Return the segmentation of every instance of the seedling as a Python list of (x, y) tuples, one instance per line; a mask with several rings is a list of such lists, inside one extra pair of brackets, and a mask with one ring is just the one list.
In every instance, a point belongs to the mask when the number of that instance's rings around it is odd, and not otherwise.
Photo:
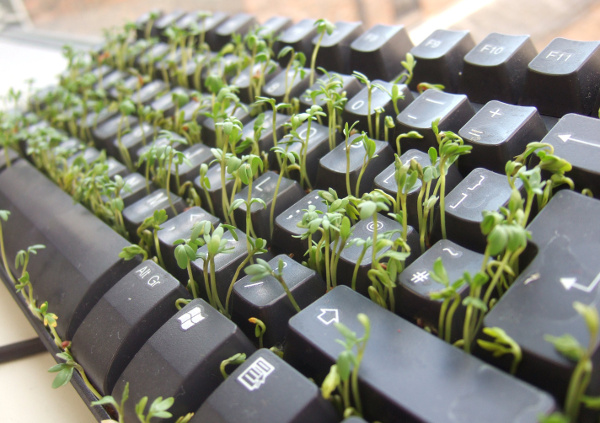
[(122, 141), (123, 129), (124, 131), (123, 124), (126, 123), (127, 125), (127, 130), (131, 129), (129, 126), (129, 121), (127, 117), (135, 112), (136, 108), (135, 104), (130, 99), (126, 99), (121, 101), (119, 105), (119, 110), (121, 114), (121, 117), (119, 121), (117, 135), (117, 143), (120, 155), (124, 163), (131, 172), (135, 171), (128, 149), (123, 145)]
[(274, 215), (276, 202), (283, 176), (289, 174), (290, 169), (295, 168), (301, 171), (301, 166), (295, 164), (301, 160), (295, 152), (289, 152), (290, 141), (287, 141), (285, 149), (279, 146), (270, 149), (274, 152), (281, 158), (281, 165), (278, 178), (274, 192), (270, 210), (269, 222), (270, 224), (270, 235), (272, 236), (274, 228)]
[(335, 25), (329, 21), (325, 19), (318, 19), (315, 23), (319, 37), (312, 52), (311, 61), (310, 79), (309, 86), (313, 85), (315, 81), (315, 72), (317, 55), (321, 45), (321, 44), (326, 32), (329, 35), (331, 35), (335, 29)]
[(280, 284), (284, 290), (289, 300), (296, 311), (297, 312), (302, 311), (293, 296), (283, 277), (284, 262), (281, 258), (278, 263), (277, 271), (273, 270), (267, 261), (257, 258), (257, 263), (249, 266), (244, 269), (247, 275), (252, 276), (251, 281), (256, 282), (269, 276), (275, 278)]
[[(291, 104), (286, 103), (282, 103), (276, 104), (275, 99), (267, 97), (260, 97), (260, 96), (256, 98), (255, 105), (270, 105), (272, 109), (272, 126), (271, 124), (273, 139), (273, 143), (274, 147), (278, 146), (277, 134), (275, 129), (277, 122), (277, 113), (281, 110), (292, 108)], [(281, 170), (281, 161), (279, 156), (277, 156), (278, 161)]]
[(406, 52), (405, 60), (401, 62), (404, 71), (394, 80), (394, 84), (402, 84), (409, 85), (412, 80), (414, 76), (414, 69), (416, 65), (417, 61), (415, 60), (413, 55), (409, 52)]
[[(306, 59), (305, 55), (301, 52), (297, 52), (290, 46), (286, 46), (278, 53), (278, 58), (282, 58), (289, 54), (290, 58), (285, 70), (285, 92), (283, 100), (283, 103), (289, 104), (290, 102), (291, 82), (295, 80), (299, 74), (302, 79), (305, 73), (304, 66)], [(297, 113), (297, 103), (295, 107), (292, 108), (292, 114)], [(290, 71), (294, 70), (291, 79), (290, 77)]]
[(33, 287), (31, 284), (27, 268), (31, 254), (36, 255), (38, 250), (44, 249), (46, 245), (36, 244), (29, 247), (25, 250), (18, 251), (15, 258), (15, 268), (18, 269), (22, 266), (21, 274), (15, 287), (18, 292), (22, 292), (30, 310), (35, 314), (36, 310), (36, 304), (33, 295)]
[(316, 98), (322, 96), (327, 107), (327, 114), (329, 133), (329, 146), (330, 150), (334, 149), (336, 145), (336, 133), (338, 129), (341, 130), (342, 118), (342, 114), (345, 105), (348, 100), (346, 92), (341, 90), (342, 86), (342, 78), (337, 74), (330, 74), (321, 68), (319, 69), (328, 77), (320, 82), (321, 88), (310, 93), (314, 103)]
[(229, 375), (228, 375), (226, 371), (226, 367), (229, 365), (239, 365), (245, 362), (246, 360), (246, 354), (244, 353), (237, 353), (232, 356), (222, 361), (220, 365), (220, 371), (224, 379), (227, 379)]
[(461, 297), (457, 290), (466, 283), (466, 277), (460, 278), (456, 282), (451, 282), (442, 261), (441, 256), (434, 262), (432, 271), (429, 273), (432, 279), (440, 284), (444, 285), (444, 289), (430, 294), (430, 298), (434, 300), (442, 300), (442, 304), (440, 310), (438, 328), (438, 336), (447, 342), (451, 342), (452, 338), (453, 317), (457, 309), (461, 303)]
[(360, 312), (357, 317), (364, 329), (364, 335), (359, 339), (355, 333), (341, 323), (334, 324), (345, 340), (337, 340), (345, 349), (339, 354), (335, 364), (331, 366), (330, 371), (324, 380), (321, 387), (322, 394), (325, 399), (330, 399), (336, 389), (341, 397), (342, 408), (344, 419), (353, 415), (362, 416), (362, 404), (359, 391), (358, 376), (359, 370), (370, 334), (370, 324), (368, 316)]
[[(351, 194), (350, 179), (349, 175), (350, 165), (350, 158), (351, 150), (350, 146), (355, 144), (362, 143), (365, 153), (363, 157), (363, 161), (356, 183), (354, 193), (355, 197), (360, 197), (360, 188), (362, 179), (367, 168), (372, 160), (376, 157), (376, 145), (374, 141), (363, 132), (360, 136), (356, 137), (348, 145), (348, 136), (345, 137), (347, 138), (346, 145), (346, 183), (349, 195)], [(347, 126), (345, 129), (345, 134), (347, 131)]]
[(191, 230), (190, 238), (186, 239), (180, 239), (175, 241), (173, 245), (177, 245), (174, 252), (178, 266), (182, 269), (186, 269), (188, 274), (188, 289), (194, 298), (199, 298), (198, 287), (192, 272), (191, 262), (198, 258), (197, 252), (198, 248), (202, 247), (206, 242), (204, 235), (209, 233), (215, 229), (209, 221), (201, 221), (194, 224)]
[(47, 372), (57, 373), (52, 385), (55, 389), (63, 386), (70, 382), (71, 379), (75, 370), (79, 373), (86, 386), (96, 398), (101, 398), (101, 396), (88, 379), (82, 366), (76, 362), (68, 350), (65, 350), (55, 355), (64, 361), (63, 363), (59, 363), (51, 367)]
[(253, 317), (252, 317), (248, 319), (249, 322), (255, 325), (255, 336), (258, 340), (259, 345), (259, 349), (263, 348), (264, 346), (263, 337), (264, 339), (264, 333), (267, 331), (266, 326), (263, 321), (257, 318)]
[(154, 211), (153, 215), (146, 218), (138, 228), (137, 230), (137, 234), (140, 239), (139, 245), (148, 252), (152, 252), (152, 245), (154, 245), (154, 249), (158, 260), (158, 264), (165, 269), (164, 261), (160, 249), (160, 244), (158, 238), (158, 231), (161, 229), (161, 225), (169, 219), (165, 210), (163, 209)]
[(522, 359), (522, 351), (519, 345), (502, 329), (498, 327), (487, 327), (482, 330), (487, 335), (493, 338), (493, 342), (486, 341), (481, 339), (477, 340), (478, 345), (482, 348), (493, 353), (493, 357), (500, 357), (506, 354), (511, 354), (513, 358), (510, 370), (510, 374), (516, 374), (517, 369)]

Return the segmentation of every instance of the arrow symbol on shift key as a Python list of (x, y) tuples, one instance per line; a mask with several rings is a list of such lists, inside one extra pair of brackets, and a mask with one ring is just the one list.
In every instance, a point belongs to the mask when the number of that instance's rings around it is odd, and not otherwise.
[(559, 139), (563, 141), (564, 143), (569, 142), (573, 142), (591, 146), (593, 147), (600, 148), (600, 145), (592, 142), (581, 140), (574, 138), (573, 138), (571, 134), (564, 134), (560, 135), (557, 135)]

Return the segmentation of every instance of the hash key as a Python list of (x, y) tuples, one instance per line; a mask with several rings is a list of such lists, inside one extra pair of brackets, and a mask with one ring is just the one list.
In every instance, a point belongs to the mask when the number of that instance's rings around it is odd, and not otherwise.
[(529, 63), (525, 88), (519, 104), (536, 106), (542, 115), (560, 117), (568, 113), (576, 113), (588, 115), (597, 113), (592, 109), (600, 87), (600, 41), (576, 41), (563, 38), (556, 38), (538, 55)]
[(126, 275), (105, 294), (85, 318), (75, 333), (72, 342), (72, 351), (78, 362), (85, 366), (86, 372), (92, 383), (106, 395), (110, 393), (118, 378), (135, 354), (149, 337), (176, 312), (175, 301), (180, 298), (190, 298), (189, 294), (177, 280), (151, 260), (146, 260)]

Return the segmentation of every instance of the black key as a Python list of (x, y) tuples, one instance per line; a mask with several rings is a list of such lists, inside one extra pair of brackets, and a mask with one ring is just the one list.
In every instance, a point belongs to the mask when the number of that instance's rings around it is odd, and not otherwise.
[[(278, 215), (275, 219), (275, 223), (272, 241), (272, 248), (279, 252), (287, 254), (300, 263), (304, 258), (304, 254), (308, 251), (308, 239), (303, 240), (299, 237), (308, 230), (297, 227), (297, 224), (301, 222), (304, 214), (304, 210), (308, 210), (311, 205), (321, 212), (325, 212), (328, 208), (318, 194), (319, 190), (315, 190), (307, 194), (293, 205)], [(312, 239), (318, 242), (320, 233), (316, 233)]]
[[(376, 80), (371, 83), (380, 85), (384, 90), (377, 87), (372, 88), (371, 93), (371, 107), (369, 110), (368, 92), (368, 88), (364, 87), (360, 92), (353, 97), (349, 99), (345, 106), (343, 116), (345, 121), (350, 125), (356, 121), (360, 122), (355, 129), (365, 131), (369, 131), (368, 120), (369, 113), (371, 116), (371, 124), (374, 132), (376, 127), (376, 109), (384, 109), (379, 118), (380, 136), (383, 136), (383, 129), (386, 116), (397, 116), (391, 96), (394, 84), (379, 80)], [(414, 98), (407, 85), (402, 84), (398, 86), (399, 91), (403, 98), (396, 103), (399, 111), (403, 110), (412, 102)]]
[(308, 377), (321, 381), (344, 348), (336, 341), (344, 339), (333, 323), (341, 322), (360, 337), (365, 332), (356, 317), (359, 312), (367, 315), (370, 321), (370, 336), (366, 346), (358, 375), (364, 416), (369, 421), (455, 422), (458, 415), (465, 422), (477, 422), (502, 423), (513, 421), (537, 423), (540, 414), (549, 414), (554, 411), (554, 401), (550, 396), (492, 367), (427, 333), (344, 286), (339, 286), (290, 319), (284, 356), (285, 360)]
[(198, 98), (193, 99), (186, 105), (180, 109), (180, 113), (183, 112), (183, 122), (188, 122), (194, 120), (201, 125), (207, 117), (206, 117), (205, 113), (210, 112), (210, 98), (203, 96)]
[(575, 114), (568, 114), (563, 117), (541, 141), (551, 144), (554, 148), (554, 153), (558, 156), (565, 159), (572, 164), (573, 169), (565, 175), (572, 178), (578, 190), (590, 188), (596, 198), (600, 197), (600, 173), (598, 167), (600, 156), (600, 143), (597, 136), (600, 125), (600, 121), (596, 118), (586, 117)]
[(123, 81), (129, 78), (130, 75), (127, 72), (119, 70), (115, 70), (102, 78), (102, 80), (97, 81), (94, 85), (94, 89), (101, 89), (108, 90), (115, 86), (119, 81)]
[(107, 90), (107, 94), (109, 99), (117, 101), (121, 99), (125, 98), (139, 88), (142, 84), (139, 77), (134, 75), (128, 75), (122, 80), (117, 81), (111, 88)]
[[(247, 275), (234, 285), (232, 300), (232, 319), (248, 337), (258, 343), (258, 339), (255, 336), (255, 325), (248, 320), (253, 317), (257, 318), (265, 324), (266, 330), (263, 336), (263, 344), (267, 347), (283, 344), (288, 321), (296, 312), (284, 289), (279, 281), (271, 276), (265, 278), (258, 281), (252, 281), (252, 275)], [(273, 270), (278, 273), (279, 260), (283, 262), (282, 276), (295, 301), (301, 309), (307, 306), (325, 293), (325, 284), (322, 278), (313, 270), (300, 264), (286, 255), (282, 254), (275, 257), (268, 262)]]
[[(219, 218), (224, 219), (225, 215), (222, 203), (222, 191), (221, 168), (218, 163), (210, 166), (206, 174), (209, 185), (205, 190), (200, 182), (200, 176), (196, 177), (193, 182), (195, 188), (200, 196), (201, 196), (203, 207)], [(230, 198), (234, 183), (233, 179), (229, 178), (227, 172), (225, 175), (225, 184), (228, 197), (226, 198)], [(210, 206), (212, 203), (212, 209)], [(214, 208), (214, 214), (212, 212)]]
[[(374, 178), (374, 189), (379, 189), (395, 198), (396, 198), (398, 190), (395, 178), (395, 163), (392, 163)], [(421, 189), (421, 182), (417, 179), (415, 185), (407, 194), (407, 204), (408, 224), (414, 228), (418, 228), (418, 213), (417, 215), (418, 196)], [(403, 165), (408, 164), (413, 158), (424, 167), (431, 165), (429, 155), (419, 150), (412, 149), (405, 152), (400, 158)], [(450, 192), (462, 179), (462, 178), (456, 166), (451, 166), (448, 170), (446, 177), (446, 193)], [(437, 178), (431, 183), (434, 185)]]
[(196, 144), (182, 151), (185, 158), (190, 162), (178, 164), (173, 163), (172, 167), (171, 184), (172, 187), (177, 187), (177, 178), (180, 186), (188, 182), (192, 182), (199, 173), (200, 166), (203, 164), (209, 164), (214, 159), (214, 155), (209, 147), (203, 144)]
[(521, 94), (525, 81), (527, 70), (526, 65), (536, 56), (537, 52), (529, 35), (510, 35), (495, 33), (491, 33), (469, 52), (464, 56), (464, 65), (460, 81), (460, 91), (468, 96), (471, 102), (486, 103), (491, 100), (496, 100), (512, 104), (516, 104)]
[(493, 100), (488, 103), (481, 109), (462, 127), (458, 133), (464, 140), (466, 144), (473, 147), (470, 153), (461, 157), (458, 163), (465, 174), (477, 167), (483, 167), (499, 173), (505, 172), (505, 163), (524, 151), (528, 143), (541, 140), (546, 135), (546, 128), (537, 110), (533, 107), (515, 106)]
[(463, 68), (463, 57), (476, 45), (468, 31), (459, 31), (445, 30), (441, 29), (434, 32), (422, 42), (418, 45), (414, 47), (411, 51), (416, 60), (417, 64), (415, 68), (413, 80), (410, 85), (411, 89), (416, 90), (418, 84), (423, 82), (428, 83), (444, 85), (446, 91), (451, 92), (458, 92), (460, 76)]
[(96, 145), (99, 149), (112, 150), (112, 143), (120, 134), (121, 136), (127, 131), (128, 131), (140, 121), (134, 116), (124, 116), (118, 113), (118, 115), (105, 121), (92, 130), (92, 136)]
[(109, 157), (106, 159), (107, 169), (107, 173), (110, 178), (112, 178), (117, 175), (122, 177), (126, 176), (129, 172), (125, 165), (118, 161), (113, 157)]
[[(166, 190), (161, 188), (151, 193), (127, 207), (123, 211), (123, 216), (126, 227), (130, 235), (131, 239), (138, 239), (137, 230), (146, 218), (152, 216), (155, 211), (164, 209), (169, 217), (173, 217), (177, 214), (182, 212), (185, 207), (185, 203), (182, 198), (173, 193), (167, 194)], [(172, 201), (169, 202), (169, 197)], [(171, 203), (174, 205), (171, 208)]]
[[(322, 398), (319, 388), (283, 360), (267, 349), (261, 349), (252, 355), (223, 382), (209, 397), (195, 414), (190, 423), (236, 423), (240, 422), (251, 423), (275, 422), (282, 423), (308, 422), (315, 423), (338, 423), (338, 417), (331, 403)], [(232, 398), (236, 399), (235, 407), (232, 407)]]
[(396, 134), (418, 131), (424, 139), (416, 139), (406, 138), (401, 141), (401, 150), (413, 148), (426, 152), (432, 146), (437, 148), (438, 144), (431, 126), (432, 122), (439, 118), (438, 127), (440, 131), (451, 131), (457, 133), (462, 126), (474, 115), (474, 109), (465, 95), (451, 94), (433, 89), (428, 89), (404, 109), (396, 118)]
[(187, 63), (185, 67), (182, 65), (179, 70), (179, 75), (186, 75), (188, 86), (200, 91), (205, 89), (203, 76), (206, 70), (210, 65), (211, 61), (216, 57), (217, 54), (207, 51), (203, 53), (194, 55), (191, 60)]
[(239, 13), (232, 16), (216, 28), (215, 33), (215, 38), (216, 44), (212, 50), (219, 51), (227, 43), (231, 41), (231, 37), (235, 34), (243, 36), (245, 35), (257, 25), (257, 21), (253, 15), (245, 13)]
[(34, 294), (39, 305), (48, 300), (50, 311), (58, 315), (56, 331), (61, 338), (70, 340), (83, 319), (99, 299), (124, 275), (140, 262), (135, 260), (125, 262), (117, 256), (129, 243), (103, 222), (79, 204), (73, 204), (72, 198), (24, 160), (19, 160), (0, 174), (0, 208), (10, 211), (9, 224), (3, 225), (4, 239), (8, 261), (12, 271), (16, 252), (35, 244), (44, 244), (46, 248), (38, 251), (36, 256), (31, 260), (27, 269), (31, 280), (35, 285)]
[(275, 16), (270, 18), (262, 24), (260, 26), (257, 33), (258, 36), (267, 39), (273, 39), (292, 25), (292, 21), (290, 18), (282, 16)]
[[(353, 70), (350, 65), (350, 46), (352, 42), (364, 32), (362, 22), (345, 22), (339, 21), (335, 23), (335, 28), (331, 34), (325, 34), (321, 42), (316, 62), (317, 67), (322, 67), (327, 70), (347, 74), (351, 74)], [(318, 33), (312, 40), (314, 49), (320, 36)]]
[(238, 353), (250, 354), (255, 350), (250, 342), (233, 323), (218, 312), (202, 299), (196, 299), (183, 308), (157, 331), (142, 347), (122, 374), (112, 393), (114, 398), (121, 398), (126, 384), (129, 383), (129, 400), (125, 404), (124, 420), (129, 421), (136, 420), (135, 406), (144, 395), (152, 399), (162, 396), (163, 398), (174, 397), (176, 401), (169, 410), (174, 416), (182, 416), (190, 412), (194, 412), (223, 381), (223, 377), (218, 370), (222, 361)]
[[(445, 210), (447, 238), (471, 250), (484, 252), (486, 244), (486, 237), (482, 234), (480, 225), (483, 220), (482, 211), (497, 211), (508, 204), (511, 194), (511, 189), (505, 175), (499, 174), (483, 168), (476, 168), (467, 175), (445, 198)], [(523, 183), (518, 179), (515, 184), (520, 189)]]
[(168, 271), (179, 279), (183, 283), (187, 283), (189, 278), (185, 269), (181, 269), (177, 264), (174, 253), (176, 246), (174, 242), (180, 239), (186, 239), (190, 238), (192, 228), (195, 223), (207, 220), (211, 222), (215, 227), (220, 223), (219, 219), (200, 207), (192, 207), (165, 222), (157, 233), (162, 258)]
[(162, 112), (163, 116), (166, 118), (170, 117), (174, 115), (176, 110), (176, 105), (173, 100), (173, 94), (184, 94), (189, 95), (188, 90), (180, 87), (175, 87), (168, 92), (154, 99), (150, 105), (150, 107), (154, 110)]
[[(311, 56), (313, 47), (312, 40), (317, 33), (317, 30), (315, 25), (316, 19), (302, 19), (288, 28), (280, 34), (274, 47), (274, 51), (277, 55), (285, 46), (291, 46), (295, 51), (304, 53), (308, 61)], [(290, 57), (287, 55), (278, 60), (282, 66), (286, 66)]]
[(212, 51), (218, 51), (217, 42), (216, 29), (230, 17), (228, 13), (221, 12), (215, 11), (217, 12), (211, 12), (210, 15), (205, 17), (200, 20), (199, 24), (200, 30), (204, 33), (205, 41), (210, 47)]
[[(305, 161), (306, 173), (312, 187), (316, 183), (316, 179), (320, 158), (329, 152), (329, 128), (314, 122), (311, 123), (310, 133), (308, 133), (308, 123), (302, 124), (297, 131), (300, 139), (289, 135), (279, 140), (278, 146), (289, 152), (296, 152), (300, 158), (302, 146), (306, 143), (306, 154)], [(271, 169), (279, 169), (279, 165), (277, 161), (277, 156), (273, 151), (269, 151), (269, 161)], [(300, 182), (300, 173), (296, 170), (291, 170), (289, 176), (294, 179)], [(334, 145), (337, 145), (341, 140), (341, 135), (336, 131), (334, 138)]]
[(154, 183), (150, 181), (148, 185), (149, 185), (150, 192), (147, 191), (146, 181), (145, 177), (138, 173), (135, 172), (128, 175), (123, 178), (126, 185), (128, 189), (121, 190), (120, 194), (125, 206), (125, 207), (130, 205), (148, 194), (156, 189)]
[[(480, 271), (484, 258), (483, 254), (477, 253), (462, 247), (448, 240), (440, 240), (419, 257), (398, 276), (396, 291), (397, 313), (408, 320), (415, 322), (420, 326), (431, 327), (434, 332), (438, 331), (440, 313), (442, 300), (431, 299), (430, 294), (443, 290), (445, 286), (431, 277), (435, 261), (441, 258), (451, 284), (463, 276), (464, 271), (473, 275)], [(459, 305), (454, 315), (451, 326), (452, 330), (450, 336), (451, 343), (461, 338), (465, 311), (465, 306)], [(465, 283), (455, 290), (460, 297), (459, 302), (469, 293), (469, 286)]]
[(161, 41), (167, 42), (169, 39), (166, 32), (168, 28), (172, 26), (180, 19), (185, 15), (185, 12), (181, 10), (175, 10), (168, 13), (166, 13), (156, 20), (154, 27), (158, 31)]
[[(159, 29), (155, 28), (156, 19), (160, 18), (164, 13), (160, 10), (153, 10), (145, 13), (136, 19), (135, 23), (136, 29), (136, 35), (137, 39), (142, 39), (146, 38), (146, 33), (148, 25), (150, 25), (149, 37), (158, 37), (158, 30)], [(150, 23), (152, 19), (154, 16), (154, 22)]]
[[(170, 132), (168, 136), (162, 131), (162, 136), (160, 132), (157, 137), (154, 141), (143, 146), (136, 150), (131, 157), (135, 160), (135, 163), (140, 162), (139, 161), (143, 154), (144, 154), (153, 147), (157, 148), (161, 148), (166, 146), (170, 144), (175, 150), (180, 151), (186, 148), (187, 144), (184, 138), (176, 133)], [(145, 163), (141, 163), (141, 168), (145, 169)], [(171, 141), (174, 139), (176, 141)]]
[(67, 163), (70, 167), (74, 163), (77, 158), (81, 156), (87, 164), (91, 164), (100, 158), (100, 153), (97, 149), (92, 147), (89, 147), (84, 150), (78, 152), (67, 159)]
[[(362, 142), (352, 144), (353, 140), (360, 136), (358, 134), (350, 137), (349, 142), (350, 148), (350, 165), (348, 169), (346, 159), (346, 147), (344, 141), (333, 150), (321, 158), (319, 162), (319, 169), (317, 175), (317, 187), (326, 190), (330, 187), (336, 190), (339, 196), (342, 197), (352, 194), (354, 195), (360, 172), (363, 165), (363, 160), (367, 153)], [(375, 143), (375, 155), (365, 170), (360, 182), (359, 195), (371, 190), (375, 176), (381, 172), (386, 166), (393, 162), (393, 152), (389, 144), (384, 141), (373, 140)], [(350, 184), (352, 193), (347, 193), (346, 182), (346, 174), (347, 170), (350, 174)]]
[[(345, 92), (347, 98), (353, 98), (362, 88), (362, 86), (354, 76), (332, 72), (327, 75), (323, 75), (318, 78), (316, 82), (303, 93), (300, 97), (301, 108), (309, 108), (314, 104), (318, 105), (326, 109), (326, 99), (323, 94), (319, 94), (313, 99), (310, 92), (320, 91), (324, 85), (326, 86), (331, 83), (330, 78), (333, 80), (333, 78), (337, 79), (339, 83), (339, 87), (334, 90), (340, 93)], [(324, 122), (329, 118), (323, 117)]]
[(147, 50), (138, 57), (136, 58), (135, 63), (136, 67), (141, 69), (144, 73), (148, 73), (152, 76), (150, 71), (155, 68), (155, 65), (168, 54), (171, 50), (170, 46), (166, 43), (160, 42), (153, 45)]
[(133, 92), (130, 98), (136, 104), (140, 104), (147, 105), (151, 103), (157, 96), (165, 91), (167, 87), (164, 81), (157, 79), (149, 82), (145, 84), (139, 89), (137, 91)]
[(83, 365), (90, 380), (105, 395), (111, 392), (118, 378), (136, 353), (152, 334), (178, 311), (174, 304), (177, 299), (190, 297), (184, 287), (172, 276), (152, 261), (148, 259), (126, 275), (105, 294), (85, 318), (73, 336), (72, 351), (78, 362)]
[[(273, 219), (283, 211), (303, 197), (304, 191), (296, 181), (282, 177), (277, 191), (277, 186), (279, 175), (272, 171), (268, 171), (261, 175), (253, 182), (251, 196), (264, 201), (267, 207), (264, 207), (258, 203), (251, 204), (250, 210), (252, 225), (257, 237), (270, 241), (271, 237), (270, 219), (271, 209), (274, 205)], [(246, 230), (246, 220), (247, 206), (243, 202), (234, 212), (234, 216), (236, 224), (241, 230)], [(239, 199), (246, 201), (248, 197), (248, 185), (235, 195), (235, 201)]]
[[(276, 62), (271, 62), (265, 66), (265, 63), (261, 63), (255, 64), (251, 74), (250, 65), (241, 70), (239, 74), (235, 76), (230, 80), (230, 84), (239, 88), (237, 95), (244, 102), (249, 104), (253, 103), (255, 99), (250, 97), (249, 86), (250, 86), (251, 78), (256, 79), (262, 76), (266, 82), (268, 82), (281, 72), (281, 66)], [(259, 93), (253, 92), (253, 97), (259, 95)]]
[(116, 116), (118, 112), (106, 107), (98, 112), (94, 112), (90, 111), (84, 118), (83, 116), (77, 120), (77, 127), (82, 128), (87, 132), (96, 129), (99, 125)]
[[(273, 112), (267, 109), (264, 113), (263, 121), (258, 139), (254, 140), (257, 137), (255, 129), (257, 127), (257, 123), (260, 117), (255, 118), (244, 125), (242, 132), (242, 140), (249, 139), (257, 142), (259, 151), (264, 151), (268, 153), (274, 145), (273, 134)], [(275, 117), (275, 136), (278, 140), (283, 137), (285, 125), (292, 118), (288, 115), (282, 113), (278, 113)], [(246, 151), (250, 151), (251, 147), (250, 145)]]
[[(523, 359), (517, 370), (517, 375), (550, 392), (557, 398), (564, 398), (576, 363), (569, 360), (556, 351), (553, 345), (544, 339), (545, 335), (559, 336), (570, 334), (583, 346), (588, 347), (589, 335), (582, 318), (572, 306), (575, 301), (597, 307), (599, 296), (600, 269), (598, 235), (600, 208), (600, 201), (564, 189), (557, 193), (533, 220), (527, 228), (531, 233), (532, 242), (538, 248), (536, 257), (524, 270), (485, 318), (484, 327), (500, 327), (519, 344), (523, 353)], [(594, 369), (598, 369), (598, 342), (593, 347), (592, 359)], [(488, 360), (488, 353), (483, 353)]]
[[(121, 145), (127, 150), (130, 158), (134, 156), (135, 152), (141, 148), (151, 143), (151, 141), (156, 135), (154, 126), (147, 122), (143, 122), (131, 127), (131, 130), (123, 134), (120, 138)], [(119, 141), (116, 137), (112, 142), (109, 149), (107, 149), (108, 154), (116, 157), (125, 163), (125, 160), (119, 146)]]
[[(242, 103), (234, 104), (232, 103), (225, 111), (223, 118), (228, 117), (236, 117), (241, 123), (245, 124), (252, 118), (249, 112), (248, 106)], [(214, 119), (212, 117), (208, 117), (203, 121), (202, 132), (202, 140), (204, 144), (212, 147), (216, 146), (217, 140), (216, 128)]]
[[(295, 97), (299, 97), (308, 87), (310, 79), (310, 69), (303, 68), (302, 72), (300, 71), (297, 72), (291, 69), (287, 73), (285, 70), (276, 75), (273, 79), (264, 85), (262, 89), (262, 95), (276, 99), (276, 103), (280, 103), (284, 101), (287, 86), (289, 93), (289, 97), (288, 101)], [(301, 76), (303, 72), (305, 76)]]
[(600, 41), (577, 41), (561, 38), (556, 38), (529, 63), (525, 88), (519, 104), (536, 106), (540, 114), (560, 117), (568, 113), (577, 113), (587, 115), (596, 115), (597, 110), (592, 110), (600, 85)]
[[(367, 291), (371, 283), (368, 277), (368, 272), (371, 268), (372, 264), (372, 247), (367, 248), (363, 258), (359, 263), (360, 256), (364, 247), (355, 245), (347, 246), (342, 251), (338, 265), (337, 276), (337, 285), (341, 284), (353, 287), (358, 292), (364, 295), (368, 295)], [(382, 215), (378, 213), (377, 224), (377, 236), (379, 240), (385, 232), (392, 231), (398, 231), (390, 237), (393, 241), (401, 236), (402, 225), (396, 221)], [(351, 237), (348, 239), (348, 243), (355, 239), (361, 239), (365, 240), (369, 238), (373, 239), (375, 226), (372, 218), (359, 221), (354, 225)], [(409, 226), (407, 232), (407, 243), (411, 249), (411, 254), (405, 264), (409, 264), (415, 260), (420, 254), (419, 239), (419, 234), (413, 227)], [(353, 274), (358, 264), (357, 278), (353, 282)], [(389, 249), (387, 247), (380, 250), (380, 254)]]
[(369, 29), (353, 41), (350, 46), (350, 66), (353, 71), (358, 71), (364, 74), (370, 79), (379, 79), (390, 81), (396, 78), (403, 70), (401, 63), (413, 46), (405, 27), (401, 25), (394, 26), (377, 24)]

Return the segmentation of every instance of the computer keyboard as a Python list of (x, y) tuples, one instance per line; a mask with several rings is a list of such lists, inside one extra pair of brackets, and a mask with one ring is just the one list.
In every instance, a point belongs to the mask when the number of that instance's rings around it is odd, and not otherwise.
[[(364, 26), (359, 22), (336, 22), (333, 28), (320, 21), (274, 18), (260, 25), (251, 14), (149, 13), (89, 53), (70, 52), (70, 65), (56, 84), (31, 96), (27, 110), (3, 112), (0, 181), (0, 209), (10, 212), (2, 216), (3, 278), (51, 353), (67, 351), (84, 370), (89, 383), (76, 371), (72, 380), (85, 402), (111, 394), (118, 407), (89, 405), (97, 420), (120, 417), (137, 422), (140, 401), (174, 397), (168, 421), (185, 416), (193, 422), (537, 422), (563, 410), (577, 421), (597, 421), (598, 415), (570, 397), (572, 374), (582, 371), (546, 338), (570, 334), (589, 353), (588, 396), (600, 393), (598, 338), (574, 306), (576, 302), (596, 308), (599, 300), (600, 156), (600, 43), (555, 39), (538, 54), (527, 35), (491, 34), (477, 43), (467, 31), (438, 30), (415, 46), (403, 26)], [(511, 340), (491, 353), (485, 345), (502, 329)]]

